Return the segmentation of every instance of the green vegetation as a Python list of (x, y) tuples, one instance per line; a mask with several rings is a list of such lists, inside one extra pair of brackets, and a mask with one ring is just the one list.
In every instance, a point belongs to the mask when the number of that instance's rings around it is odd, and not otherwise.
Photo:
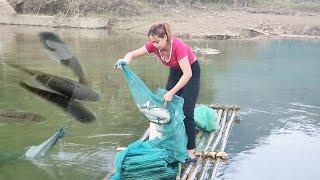
[(267, 8), (288, 9), (304, 11), (320, 13), (320, 1), (318, 0), (313, 0), (315, 1), (310, 0), (308, 1), (300, 0), (293, 1), (295, 0), (282, 0), (284, 1), (278, 0), (279, 1), (271, 0), (266, 0), (262, 1), (257, 1), (252, 5), (256, 6), (254, 7)]
[(129, 16), (147, 14), (154, 12), (154, 11), (163, 12), (164, 9), (168, 10), (168, 8), (173, 10), (178, 8), (195, 7), (206, 7), (215, 10), (221, 10), (230, 8), (247, 7), (270, 9), (287, 9), (316, 12), (320, 12), (320, 0), (134, 0), (136, 1), (128, 0), (8, 0), (10, 3), (18, 13), (25, 14), (54, 15), (78, 17), (91, 16), (108, 16), (112, 15), (121, 16)]

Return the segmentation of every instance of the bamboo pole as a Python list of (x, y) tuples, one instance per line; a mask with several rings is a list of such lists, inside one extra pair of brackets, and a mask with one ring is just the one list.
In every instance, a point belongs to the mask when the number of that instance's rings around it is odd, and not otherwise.
[[(199, 145), (202, 144), (203, 139), (204, 135), (204, 133), (205, 132), (201, 131), (197, 134), (196, 139), (196, 147), (197, 147), (201, 146)], [(180, 172), (179, 179), (181, 179), (180, 176), (181, 178), (181, 174)], [(189, 167), (188, 165), (187, 169)], [(184, 172), (186, 172), (185, 170)], [(184, 173), (183, 174), (184, 176)]]
[[(189, 164), (184, 172), (182, 178), (180, 179), (184, 180), (186, 179), (191, 171), (193, 166), (196, 165), (194, 170), (192, 171), (191, 175), (192, 176), (187, 179), (193, 179), (194, 179), (194, 177), (198, 169), (201, 164), (200, 160), (198, 159), (196, 163), (194, 162), (189, 163)], [(224, 122), (225, 124), (225, 117), (222, 118), (222, 112), (223, 114), (223, 109), (219, 109), (218, 112), (218, 121), (219, 123), (221, 119), (222, 119), (221, 126), (222, 126)], [(212, 140), (209, 139), (209, 141), (206, 147), (207, 149), (210, 145)], [(212, 132), (210, 136), (210, 138), (213, 133), (213, 135), (216, 133)], [(225, 115), (227, 113), (224, 113), (224, 117)]]
[[(198, 151), (199, 147), (202, 147), (205, 142), (206, 136), (206, 134), (202, 131), (201, 131), (197, 134), (196, 139), (196, 146)], [(188, 172), (189, 171), (190, 171), (192, 167), (191, 165), (189, 168), (189, 166), (186, 168)], [(181, 173), (180, 171), (179, 178), (180, 180), (181, 178)], [(186, 172), (186, 171), (182, 171), (185, 172)]]
[[(181, 180), (186, 180), (188, 175), (192, 169), (193, 165), (194, 162), (190, 162), (184, 170), (182, 174)], [(201, 149), (201, 148), (203, 145), (206, 138), (205, 137), (204, 133), (202, 131), (200, 132), (204, 135), (203, 136), (202, 135), (197, 143), (197, 150)]]
[(200, 131), (196, 136), (196, 147), (198, 147), (200, 143), (201, 138), (205, 135), (204, 134), (203, 131)]
[[(217, 138), (216, 138), (212, 147), (210, 151), (214, 151), (215, 147), (216, 149), (216, 143), (217, 145), (220, 141), (222, 132), (223, 132), (226, 122), (226, 118), (228, 113), (228, 109), (225, 109), (223, 115), (222, 122), (221, 120), (221, 125)], [(201, 167), (202, 161), (198, 160), (199, 161), (196, 166), (194, 172), (191, 174), (190, 179), (192, 179), (192, 180), (196, 178), (196, 175), (199, 170)], [(207, 151), (208, 151), (208, 149), (204, 150)]]
[[(201, 138), (199, 144), (196, 149), (196, 151), (201, 151), (204, 147), (205, 145), (206, 147), (206, 143), (208, 139), (208, 135), (209, 137), (208, 133), (202, 133), (204, 134)], [(189, 177), (190, 172), (193, 172), (194, 170), (195, 165), (194, 167), (194, 165), (198, 162), (191, 162), (188, 164), (189, 168), (187, 171), (189, 172), (185, 175), (187, 179), (188, 175)]]
[[(197, 149), (197, 150), (201, 150), (202, 147), (204, 143), (207, 138), (205, 137), (205, 133), (202, 131), (200, 131), (197, 136), (196, 140), (199, 140), (195, 142), (198, 144), (196, 145)], [(186, 180), (193, 166), (194, 162), (190, 162), (187, 166), (183, 172), (181, 179), (184, 180)], [(201, 136), (198, 135), (201, 134)], [(219, 116), (218, 118), (220, 119)]]
[(212, 146), (210, 151), (214, 151), (219, 143), (222, 137), (222, 133), (223, 134), (226, 123), (227, 115), (229, 110), (227, 108), (224, 112), (224, 114), (221, 124), (220, 130), (218, 135), (217, 138), (216, 138), (214, 143), (213, 146)]
[[(204, 150), (205, 151), (207, 151), (208, 150), (211, 143), (214, 137), (215, 133), (213, 130), (210, 134), (209, 140), (207, 145)], [(220, 109), (218, 111), (218, 116), (217, 123), (220, 124), (220, 122), (223, 111), (224, 110)]]
[[(215, 140), (215, 141), (210, 150), (210, 151), (214, 151), (217, 147), (217, 146), (219, 143), (222, 137), (222, 133), (223, 134), (226, 123), (227, 116), (228, 112), (228, 110), (227, 108), (224, 112), (223, 121), (222, 119), (220, 130), (218, 135), (216, 139)], [(211, 158), (210, 157), (206, 158), (205, 163), (205, 164), (202, 171), (199, 180), (204, 179), (210, 163)]]
[[(235, 111), (233, 111), (232, 114), (231, 118), (228, 123), (227, 127), (225, 131), (224, 138), (223, 138), (221, 146), (220, 151), (223, 152), (226, 146), (228, 139), (232, 126), (233, 123), (235, 118)], [(211, 180), (214, 179), (215, 179), (216, 174), (221, 160), (219, 157), (216, 161), (214, 166), (213, 169), (211, 176)]]
[[(194, 169), (190, 174), (190, 177), (187, 179), (195, 179), (198, 171), (200, 170), (203, 159), (201, 158), (202, 159), (198, 159), (196, 165)], [(204, 152), (208, 151), (209, 148), (213, 139), (213, 138), (216, 133), (215, 132), (211, 132), (210, 135), (207, 145), (203, 150), (204, 150)], [(218, 122), (220, 123), (221, 118), (223, 110), (221, 108), (218, 113), (219, 113), (218, 116)], [(224, 120), (225, 118), (225, 113), (222, 119), (222, 121), (226, 121)]]
[[(197, 148), (195, 149), (200, 150), (203, 146), (204, 145), (206, 138), (207, 140), (206, 135), (203, 131), (201, 131), (197, 134), (196, 141), (196, 146)], [(192, 165), (193, 161), (191, 164), (190, 162), (184, 171), (183, 170), (182, 178), (180, 178), (181, 177), (181, 173), (179, 177), (180, 179), (184, 178), (185, 179), (186, 179), (193, 166)], [(189, 173), (186, 173), (187, 172)]]
[(207, 133), (202, 132), (203, 136), (202, 134), (201, 138), (199, 138), (199, 142), (196, 147), (196, 150), (200, 150), (205, 144), (207, 137), (208, 136)]

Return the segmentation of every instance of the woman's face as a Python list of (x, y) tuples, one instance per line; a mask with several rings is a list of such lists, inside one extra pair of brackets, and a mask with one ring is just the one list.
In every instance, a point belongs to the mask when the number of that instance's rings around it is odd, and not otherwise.
[(162, 50), (165, 46), (166, 48), (167, 37), (165, 34), (163, 38), (161, 38), (156, 35), (151, 35), (150, 34), (149, 39), (157, 49)]

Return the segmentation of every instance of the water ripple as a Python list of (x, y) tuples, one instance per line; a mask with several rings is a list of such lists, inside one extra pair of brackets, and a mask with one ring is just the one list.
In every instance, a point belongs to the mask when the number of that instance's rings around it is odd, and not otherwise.
[(93, 138), (102, 137), (117, 136), (131, 136), (134, 134), (100, 134), (96, 135), (88, 136), (88, 138)]
[(311, 105), (305, 104), (298, 102), (293, 102), (289, 104), (291, 105), (300, 107), (311, 108), (320, 109), (320, 107), (318, 106)]

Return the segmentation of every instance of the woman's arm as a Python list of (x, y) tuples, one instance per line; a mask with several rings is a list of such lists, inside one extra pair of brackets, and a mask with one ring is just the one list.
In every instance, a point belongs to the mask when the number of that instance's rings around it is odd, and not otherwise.
[(179, 61), (179, 65), (183, 73), (183, 74), (177, 84), (170, 90), (167, 93), (164, 97), (165, 102), (166, 101), (170, 101), (172, 100), (172, 96), (174, 95), (181, 89), (186, 85), (191, 78), (192, 76), (192, 72), (191, 67), (189, 63), (187, 56)]
[(130, 52), (125, 55), (124, 58), (128, 64), (134, 59), (135, 59), (142, 56), (146, 54), (148, 54), (148, 53), (145, 47), (144, 46), (140, 48)]

